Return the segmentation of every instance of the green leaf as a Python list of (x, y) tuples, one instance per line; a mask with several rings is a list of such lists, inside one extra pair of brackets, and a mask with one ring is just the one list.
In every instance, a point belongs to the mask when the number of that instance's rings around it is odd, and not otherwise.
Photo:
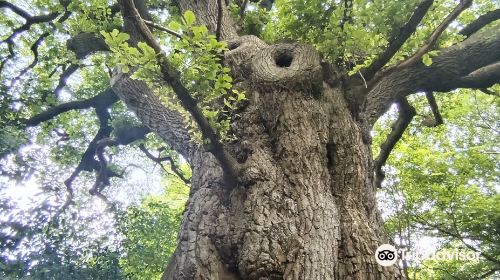
[(168, 27), (173, 30), (176, 31), (178, 31), (182, 29), (182, 24), (180, 24), (180, 23), (176, 21), (173, 21), (169, 23)]
[(186, 22), (186, 25), (191, 26), (195, 23), (196, 19), (195, 15), (192, 11), (188, 10), (184, 12), (184, 18)]
[(424, 65), (428, 66), (432, 65), (432, 59), (429, 54), (424, 54), (422, 57), (422, 61)]

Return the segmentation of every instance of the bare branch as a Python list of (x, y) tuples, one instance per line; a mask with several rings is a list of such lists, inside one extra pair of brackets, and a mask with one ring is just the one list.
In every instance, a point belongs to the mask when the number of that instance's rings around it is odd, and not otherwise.
[(429, 9), (433, 4), (434, 0), (424, 0), (419, 4), (406, 24), (402, 26), (397, 37), (389, 43), (388, 47), (377, 57), (371, 65), (362, 71), (362, 73), (366, 80), (371, 80), (375, 74), (377, 72), (388, 63), (397, 52), (416, 30), (417, 27), (427, 13)]
[(408, 126), (411, 122), (416, 113), (415, 109), (411, 106), (405, 97), (398, 102), (399, 108), (399, 115), (397, 120), (392, 126), (392, 130), (380, 148), (380, 152), (374, 161), (375, 179), (376, 188), (380, 188), (382, 182), (385, 177), (385, 174), (382, 168), (385, 164), (389, 156), (396, 144), (401, 138), (404, 132)]
[(163, 166), (162, 162), (167, 161), (169, 162), (170, 166), (171, 169), (174, 174), (186, 184), (190, 184), (190, 179), (185, 177), (185, 176), (175, 162), (172, 157), (168, 156), (164, 157), (160, 157), (160, 156), (156, 157), (149, 152), (145, 146), (144, 144), (139, 144), (139, 149), (150, 159), (154, 162), (160, 165), (165, 172), (168, 172), (166, 168)]
[(15, 57), (14, 48), (15, 45), (13, 41), (11, 40), (7, 41), (6, 41), (9, 53), (10, 54), (6, 56), (8, 57), (3, 58), (1, 63), (0, 64), (0, 76), (3, 71), (3, 69), (6, 63), (11, 59)]
[(461, 78), (459, 82), (461, 85), (461, 87), (474, 88), (478, 89), (485, 88), (492, 86), (500, 81), (500, 61), (496, 62), (480, 68), (476, 70)]
[(490, 11), (487, 13), (481, 16), (462, 29), (459, 33), (461, 35), (468, 37), (475, 33), (485, 26), (492, 22), (497, 20), (500, 19), (500, 9), (495, 9), (497, 10)]
[(154, 49), (158, 56), (158, 61), (160, 65), (164, 80), (171, 86), (176, 95), (183, 107), (185, 109), (189, 112), (199, 127), (203, 138), (210, 141), (211, 151), (220, 164), (227, 178), (233, 182), (236, 180), (239, 170), (239, 165), (236, 161), (225, 149), (218, 137), (215, 131), (211, 126), (199, 108), (198, 108), (196, 100), (192, 97), (188, 91), (177, 78), (180, 75), (174, 71), (170, 65), (167, 64), (167, 59), (159, 44), (156, 41), (147, 26), (142, 19), (134, 4), (133, 0), (126, 0), (124, 3), (128, 11), (135, 20), (137, 27), (141, 33), (144, 40), (148, 45)]
[(489, 29), (475, 34), (462, 42), (445, 49), (440, 50), (439, 55), (432, 58), (433, 64), (428, 67), (422, 63), (417, 63), (408, 67), (392, 73), (381, 79), (374, 87), (370, 89), (361, 107), (360, 117), (366, 124), (367, 128), (371, 128), (375, 122), (390, 106), (394, 101), (411, 94), (418, 92), (447, 92), (459, 88), (474, 88), (478, 89), (491, 87), (494, 83), (500, 83), (500, 75), (498, 70), (500, 59), (500, 34), (498, 30)]
[(47, 15), (31, 16), (27, 18), (25, 23), (21, 26), (13, 30), (13, 31), (9, 37), (1, 42), (2, 43), (8, 42), (13, 40), (16, 37), (25, 31), (29, 30), (32, 25), (42, 23), (46, 23), (50, 22), (55, 19), (61, 14), (59, 13), (52, 13)]
[(149, 26), (159, 30), (162, 31), (163, 31), (180, 39), (182, 39), (182, 35), (174, 31), (159, 25), (151, 21), (145, 20), (144, 19), (144, 23)]
[[(95, 182), (93, 186), (89, 191), (90, 195), (95, 195), (101, 192), (105, 187), (110, 185), (110, 176), (111, 172), (108, 166), (108, 162), (104, 154), (104, 149), (109, 146), (115, 146), (119, 143), (117, 141), (111, 138), (104, 138), (96, 142), (95, 153), (97, 156), (99, 163), (99, 169), (97, 170), (97, 174)], [(122, 174), (114, 176), (122, 178)]]
[(33, 17), (27, 12), (21, 8), (7, 1), (0, 1), (0, 8), (7, 8), (22, 17), (26, 20), (28, 20)]
[(50, 35), (50, 33), (49, 32), (45, 32), (36, 40), (30, 48), (33, 54), (33, 59), (32, 63), (22, 70), (13, 80), (13, 82), (14, 82), (20, 79), (26, 72), (35, 67), (38, 62), (39, 56), (38, 52), (38, 48), (42, 43), (44, 39)]

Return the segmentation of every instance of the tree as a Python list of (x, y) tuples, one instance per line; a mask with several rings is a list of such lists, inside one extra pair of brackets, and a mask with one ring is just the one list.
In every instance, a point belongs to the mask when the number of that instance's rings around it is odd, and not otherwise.
[[(111, 6), (106, 1), (94, 0), (86, 4), (75, 1), (35, 1), (32, 7), (16, 2), (0, 1), (0, 7), (5, 14), (1, 24), (10, 27), (3, 41), (2, 79), (4, 83), (2, 99), (2, 121), (9, 126), (3, 131), (2, 155), (16, 151), (20, 141), (34, 141), (23, 133), (25, 127), (41, 126), (30, 135), (59, 137), (63, 144), (53, 141), (56, 161), (77, 167), (65, 182), (67, 199), (60, 209), (69, 208), (74, 195), (73, 184), (83, 171), (96, 171), (95, 182), (88, 192), (106, 201), (104, 191), (122, 172), (113, 162), (108, 150), (119, 151), (125, 145), (135, 145), (156, 162), (169, 161), (172, 172), (185, 179), (176, 166), (180, 159), (170, 156), (154, 156), (145, 146), (159, 145), (150, 132), (187, 160), (192, 167), (191, 190), (178, 239), (179, 243), (163, 275), (163, 279), (404, 279), (397, 267), (380, 267), (373, 256), (378, 245), (389, 242), (376, 203), (376, 191), (384, 177), (383, 167), (391, 151), (416, 113), (407, 96), (425, 91), (435, 117), (433, 125), (442, 122), (433, 92), (449, 92), (459, 88), (480, 89), (489, 94), (495, 94), (491, 87), (500, 80), (500, 34), (496, 20), (499, 16), (498, 4), (487, 1), (394, 1), (259, 1), (233, 1), (211, 0), (165, 2), (161, 1), (123, 0)], [(372, 159), (370, 130), (394, 102), (398, 106), (399, 116), (376, 158)], [(15, 52), (19, 44), (21, 51), (31, 51), (34, 61), (19, 70)], [(98, 121), (88, 122), (92, 114), (87, 110), (92, 108)], [(93, 139), (84, 139), (89, 132), (95, 135)], [(76, 87), (67, 82), (70, 77), (75, 80)], [(85, 143), (86, 150), (76, 149)], [(81, 116), (74, 110), (85, 110)]]
[(188, 189), (184, 183), (174, 181), (168, 188), (165, 194), (161, 196), (152, 196), (146, 197), (139, 207), (132, 207), (128, 209), (126, 214), (120, 219), (119, 226), (120, 232), (124, 235), (123, 246), (123, 257), (119, 263), (128, 279), (148, 280), (151, 279), (160, 279), (162, 273), (165, 265), (168, 261), (173, 253), (177, 244), (176, 240), (183, 208), (188, 195)]
[[(436, 240), (438, 252), (457, 252), (473, 256), (478, 253), (481, 257), (477, 260), (466, 261), (455, 258), (447, 260), (425, 260), (414, 258), (407, 261), (405, 270), (408, 279), (488, 279), (500, 269), (498, 257), (499, 246), (500, 212), (496, 206), (500, 197), (497, 189), (498, 179), (494, 172), (499, 163), (495, 160), (498, 155), (494, 130), (498, 127), (496, 106), (490, 106), (498, 101), (494, 96), (482, 96), (470, 90), (461, 89), (457, 94), (437, 96), (436, 100), (443, 112), (443, 117), (447, 122), (437, 127), (420, 127), (417, 123), (426, 121), (426, 114), (418, 116), (416, 122), (406, 130), (401, 141), (396, 146), (388, 162), (389, 170), (384, 189), (380, 192), (384, 197), (384, 212), (390, 213), (385, 225), (400, 247), (410, 252), (418, 252), (419, 242), (423, 236), (431, 236)], [(412, 100), (420, 112), (425, 112), (427, 104), (423, 95)], [(383, 141), (383, 133), (378, 133), (373, 141)], [(386, 118), (380, 125), (389, 125), (391, 118)], [(429, 108), (427, 114), (432, 115)]]

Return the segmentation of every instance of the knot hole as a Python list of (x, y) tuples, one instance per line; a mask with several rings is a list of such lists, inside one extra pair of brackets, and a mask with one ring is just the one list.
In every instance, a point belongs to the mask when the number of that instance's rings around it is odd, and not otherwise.
[(290, 67), (292, 63), (293, 59), (293, 57), (291, 53), (285, 51), (277, 55), (275, 59), (275, 62), (277, 66), (283, 68)]

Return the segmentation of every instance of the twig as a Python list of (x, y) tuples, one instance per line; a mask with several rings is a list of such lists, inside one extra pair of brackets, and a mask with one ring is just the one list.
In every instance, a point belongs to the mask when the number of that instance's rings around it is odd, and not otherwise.
[(174, 31), (157, 24), (151, 21), (145, 20), (143, 20), (145, 24), (149, 26), (159, 30), (167, 33), (180, 39), (182, 39), (182, 35)]
[(164, 157), (156, 157), (150, 153), (147, 149), (144, 144), (139, 144), (139, 149), (150, 159), (154, 162), (160, 165), (164, 171), (168, 172), (162, 164), (162, 162), (167, 161), (169, 162), (172, 172), (178, 177), (186, 184), (191, 184), (190, 179), (186, 178), (180, 169), (176, 164), (172, 157), (168, 156)]

